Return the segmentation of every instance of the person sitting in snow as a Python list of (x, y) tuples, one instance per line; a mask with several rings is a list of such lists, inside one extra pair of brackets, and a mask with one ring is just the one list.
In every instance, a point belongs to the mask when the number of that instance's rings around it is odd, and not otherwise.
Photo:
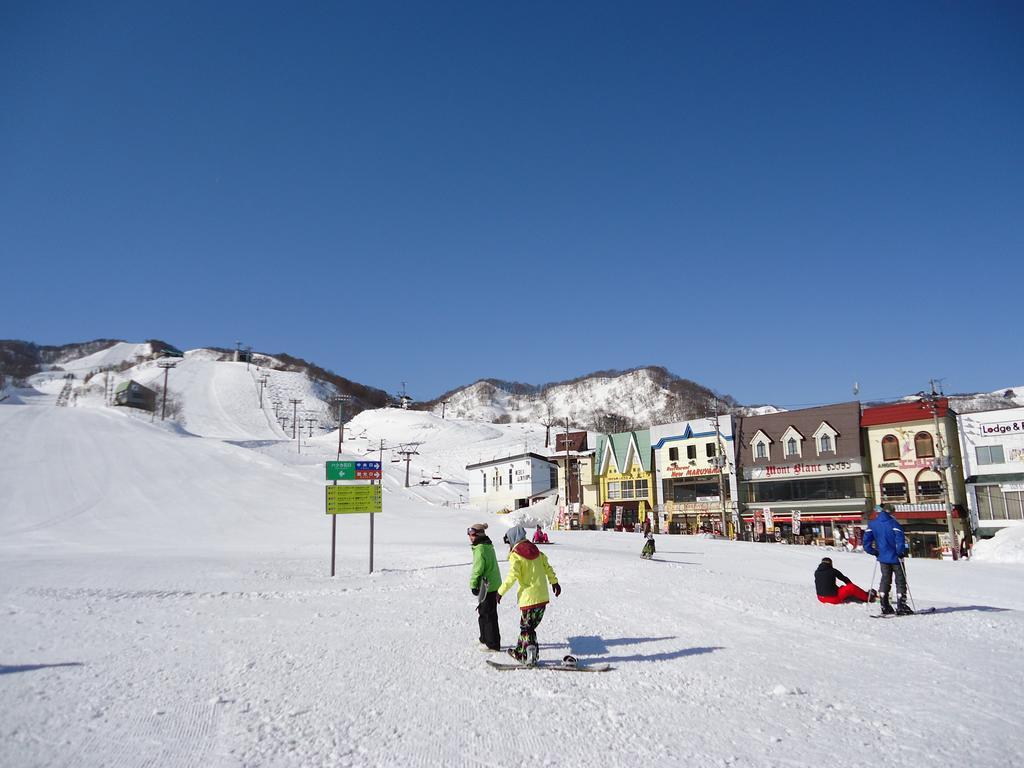
[[(817, 595), (820, 602), (830, 604), (840, 604), (846, 602), (874, 602), (876, 594), (873, 588), (869, 594), (858, 586), (852, 583), (850, 579), (833, 567), (831, 558), (825, 557), (821, 561), (814, 574)], [(837, 581), (843, 581), (843, 586), (838, 588)]]
[(521, 526), (515, 526), (504, 535), (504, 542), (510, 546), (508, 574), (498, 589), (497, 602), (501, 602), (502, 596), (518, 581), (518, 604), (521, 611), (520, 622), (520, 634), (516, 647), (508, 649), (508, 654), (518, 662), (532, 666), (538, 661), (538, 650), (536, 630), (543, 618), (549, 599), (548, 582), (556, 597), (560, 596), (561, 590), (557, 577), (546, 556), (531, 542), (526, 540), (526, 530)]
[(645, 542), (641, 551), (641, 557), (645, 559), (652, 559), (655, 552), (655, 541), (652, 534), (647, 534)]
[(547, 534), (543, 531), (542, 526), (538, 524), (532, 538), (533, 544), (548, 544), (549, 540)]

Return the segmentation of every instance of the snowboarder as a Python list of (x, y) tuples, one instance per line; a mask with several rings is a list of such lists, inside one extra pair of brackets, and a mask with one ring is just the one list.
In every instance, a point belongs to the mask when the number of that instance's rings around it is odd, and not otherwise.
[[(814, 574), (816, 593), (820, 602), (830, 604), (840, 604), (846, 602), (874, 602), (877, 594), (873, 588), (869, 594), (853, 583), (842, 573), (833, 567), (831, 558), (823, 557)], [(837, 587), (836, 580), (843, 581), (843, 587)]]
[[(878, 591), (880, 596), (882, 615), (907, 615), (915, 612), (907, 605), (907, 581), (902, 559), (909, 553), (903, 529), (884, 507), (877, 505), (874, 509), (876, 514), (869, 524), (863, 539), (863, 548), (865, 552), (876, 557), (880, 566), (881, 577)], [(898, 597), (897, 607), (894, 611), (889, 596), (894, 574)]]
[(501, 651), (500, 634), (497, 611), (497, 591), (502, 579), (493, 545), (485, 532), (488, 525), (484, 523), (478, 523), (469, 527), (467, 531), (473, 554), (473, 565), (470, 581), (470, 587), (472, 594), (478, 597), (477, 611), (478, 615), (480, 649), (487, 651)]
[(548, 544), (549, 540), (547, 535), (542, 529), (541, 525), (537, 525), (535, 531), (533, 535), (532, 540), (534, 544)]
[(640, 556), (645, 559), (652, 559), (655, 553), (655, 541), (652, 534), (647, 534), (644, 545), (643, 545)]
[(557, 577), (546, 556), (531, 542), (526, 540), (526, 530), (521, 526), (515, 526), (504, 535), (504, 542), (510, 546), (508, 574), (498, 589), (497, 602), (518, 581), (518, 604), (521, 611), (519, 640), (516, 647), (508, 650), (508, 654), (518, 662), (530, 666), (537, 664), (538, 654), (536, 630), (543, 618), (546, 606), (549, 602), (548, 582), (556, 597), (560, 596), (561, 590)]

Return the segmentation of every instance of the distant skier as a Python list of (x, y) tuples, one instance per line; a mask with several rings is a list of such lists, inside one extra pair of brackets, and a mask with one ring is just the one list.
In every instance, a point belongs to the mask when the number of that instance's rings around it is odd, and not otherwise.
[(541, 525), (537, 525), (534, 533), (532, 539), (533, 543), (538, 544), (548, 544), (549, 542), (548, 536), (543, 530)]
[(485, 532), (488, 526), (486, 523), (477, 523), (466, 529), (473, 551), (473, 565), (470, 581), (471, 592), (478, 597), (477, 609), (481, 650), (500, 651), (501, 647), (497, 608), (497, 591), (501, 581), (500, 571), (494, 549), (491, 541)]
[(504, 542), (510, 546), (508, 574), (498, 589), (497, 602), (518, 581), (518, 604), (521, 611), (519, 640), (516, 647), (508, 650), (508, 654), (518, 662), (531, 666), (536, 664), (538, 657), (536, 630), (543, 618), (549, 600), (548, 582), (556, 597), (560, 596), (561, 590), (557, 577), (546, 556), (531, 542), (526, 540), (526, 530), (521, 526), (515, 526), (504, 535)]
[[(817, 597), (820, 602), (830, 604), (840, 604), (846, 602), (874, 602), (877, 595), (873, 589), (868, 593), (854, 583), (842, 573), (833, 567), (831, 558), (825, 557), (821, 561), (814, 574)], [(836, 580), (843, 582), (843, 587), (837, 587)]]
[[(902, 559), (909, 553), (903, 529), (884, 507), (877, 505), (874, 509), (876, 514), (869, 524), (863, 539), (863, 548), (865, 552), (876, 557), (880, 565), (881, 577), (878, 591), (883, 615), (907, 615), (915, 612), (907, 605), (907, 581)], [(898, 596), (897, 608), (893, 609), (889, 595), (894, 574)]]
[(648, 533), (641, 551), (641, 558), (646, 559), (652, 559), (656, 550), (654, 536)]

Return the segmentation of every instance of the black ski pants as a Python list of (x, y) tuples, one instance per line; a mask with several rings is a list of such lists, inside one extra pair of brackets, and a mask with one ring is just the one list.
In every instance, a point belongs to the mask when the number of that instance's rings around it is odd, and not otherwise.
[(898, 596), (906, 596), (907, 592), (907, 585), (905, 573), (902, 562), (895, 563), (897, 564), (880, 563), (880, 569), (881, 575), (880, 579), (879, 592), (886, 599), (890, 591), (893, 578), (895, 576), (896, 587)]
[(478, 615), (480, 635), (480, 642), (493, 650), (500, 650), (501, 645), (497, 606), (497, 590), (488, 592), (478, 605)]

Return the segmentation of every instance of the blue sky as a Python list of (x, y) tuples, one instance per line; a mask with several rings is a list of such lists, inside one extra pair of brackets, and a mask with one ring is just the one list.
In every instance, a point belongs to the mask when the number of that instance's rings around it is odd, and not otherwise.
[(360, 382), (426, 399), (484, 376), (542, 383), (604, 369), (656, 364), (748, 403), (807, 404), (849, 400), (854, 380), (867, 400), (922, 390), (936, 376), (950, 393), (1022, 385), (1020, 289), (1024, 282), (1024, 7), (1016, 3), (305, 3), (24, 3), (0, 0), (0, 336), (52, 345), (106, 336), (134, 341), (157, 336), (184, 348), (250, 343), (257, 351), (294, 353)]

